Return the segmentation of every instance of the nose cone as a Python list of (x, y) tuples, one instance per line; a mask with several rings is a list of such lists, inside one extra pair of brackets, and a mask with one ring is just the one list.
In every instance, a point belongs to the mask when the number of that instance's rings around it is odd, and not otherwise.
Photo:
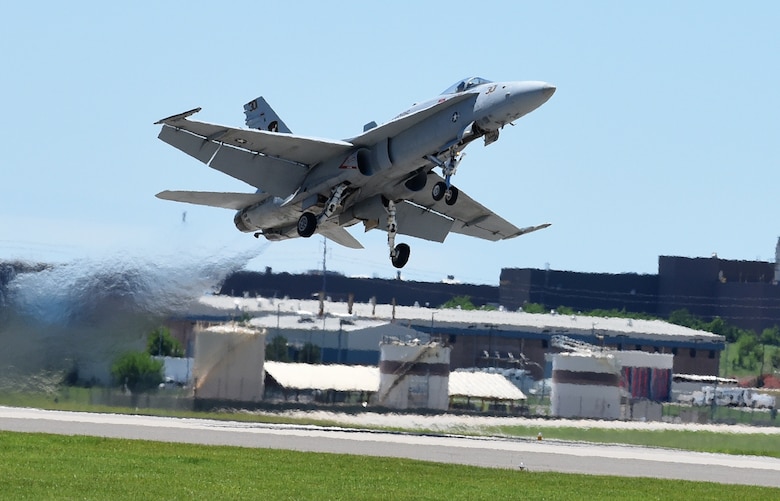
[(505, 96), (518, 116), (522, 116), (536, 109), (548, 101), (556, 90), (555, 86), (546, 82), (538, 81), (529, 81), (525, 82), (518, 82), (508, 88)]
[(534, 101), (537, 107), (545, 103), (554, 94), (556, 90), (555, 86), (546, 82), (538, 81), (531, 81), (529, 82), (520, 82), (515, 91), (515, 93), (523, 95), (527, 98), (528, 101)]
[(497, 84), (498, 89), (488, 94), (484, 106), (478, 111), (482, 111), (481, 118), (477, 120), (477, 124), (484, 130), (496, 130), (516, 120), (540, 107), (550, 99), (557, 89), (554, 85), (541, 81), (518, 81)]
[(545, 101), (549, 99), (555, 92), (557, 88), (553, 85), (548, 83), (543, 83), (542, 87), (541, 88), (541, 92), (545, 99)]

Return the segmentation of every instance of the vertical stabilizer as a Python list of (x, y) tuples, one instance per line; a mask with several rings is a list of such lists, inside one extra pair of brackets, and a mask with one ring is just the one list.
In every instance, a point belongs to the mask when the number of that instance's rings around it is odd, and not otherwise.
[(274, 132), (285, 133), (291, 133), (291, 131), (287, 126), (270, 106), (263, 97), (259, 97), (244, 105), (244, 112), (246, 116), (246, 123), (247, 127), (257, 129)]

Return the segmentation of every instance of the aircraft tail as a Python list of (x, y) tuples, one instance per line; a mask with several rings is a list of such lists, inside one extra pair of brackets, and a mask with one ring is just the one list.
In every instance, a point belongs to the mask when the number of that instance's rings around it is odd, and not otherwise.
[(285, 133), (290, 133), (292, 132), (265, 100), (263, 97), (259, 97), (244, 105), (244, 112), (246, 116), (246, 123), (247, 127), (257, 129), (274, 132)]

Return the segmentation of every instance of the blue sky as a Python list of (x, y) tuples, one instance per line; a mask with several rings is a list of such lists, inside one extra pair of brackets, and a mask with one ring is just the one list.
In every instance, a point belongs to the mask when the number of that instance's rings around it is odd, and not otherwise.
[[(502, 267), (528, 267), (578, 271), (656, 273), (658, 255), (773, 260), (778, 228), (780, 97), (780, 2), (682, 2), (426, 2), (228, 2), (172, 1), (123, 5), (101, 2), (13, 2), (3, 7), (0, 139), (4, 148), (0, 190), (0, 258), (62, 261), (107, 255), (161, 256), (257, 253), (247, 266), (293, 272), (322, 267), (322, 237), (269, 244), (234, 229), (232, 212), (160, 201), (153, 194), (163, 190), (252, 191), (250, 187), (211, 169), (156, 139), (155, 120), (200, 106), (199, 120), (243, 127), (242, 104), (262, 94), (296, 133), (337, 139), (355, 136), (368, 121), (385, 122), (413, 103), (435, 95), (463, 76), (476, 75), (495, 80), (545, 80), (559, 88), (547, 104), (504, 130), (498, 143), (470, 145), (453, 183), (519, 227), (551, 221), (552, 228), (497, 244), (451, 234), (443, 245), (402, 236), (413, 250), (404, 278), (436, 281), (450, 274), (465, 282), (496, 284)], [(387, 255), (385, 232), (350, 229), (367, 247), (359, 252), (328, 243), (328, 268), (352, 275), (395, 276)]]

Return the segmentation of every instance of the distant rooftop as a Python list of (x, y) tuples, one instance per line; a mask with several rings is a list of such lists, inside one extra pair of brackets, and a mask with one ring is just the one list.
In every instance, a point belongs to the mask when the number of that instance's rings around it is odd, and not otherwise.
[(189, 308), (188, 316), (193, 319), (204, 318), (239, 318), (245, 315), (254, 317), (253, 325), (269, 328), (304, 328), (308, 324), (314, 330), (337, 331), (341, 329), (346, 331), (378, 326), (392, 321), (401, 326), (433, 326), (443, 329), (447, 327), (462, 329), (514, 331), (589, 336), (605, 333), (611, 337), (624, 335), (636, 338), (663, 340), (671, 337), (681, 340), (715, 342), (725, 342), (725, 337), (704, 331), (696, 330), (659, 320), (637, 320), (622, 318), (592, 317), (579, 315), (535, 314), (522, 312), (444, 309), (377, 304), (357, 303), (353, 305), (353, 314), (349, 315), (347, 302), (324, 302), (325, 317), (318, 317), (320, 301), (264, 298), (239, 298), (227, 296), (203, 296)]

